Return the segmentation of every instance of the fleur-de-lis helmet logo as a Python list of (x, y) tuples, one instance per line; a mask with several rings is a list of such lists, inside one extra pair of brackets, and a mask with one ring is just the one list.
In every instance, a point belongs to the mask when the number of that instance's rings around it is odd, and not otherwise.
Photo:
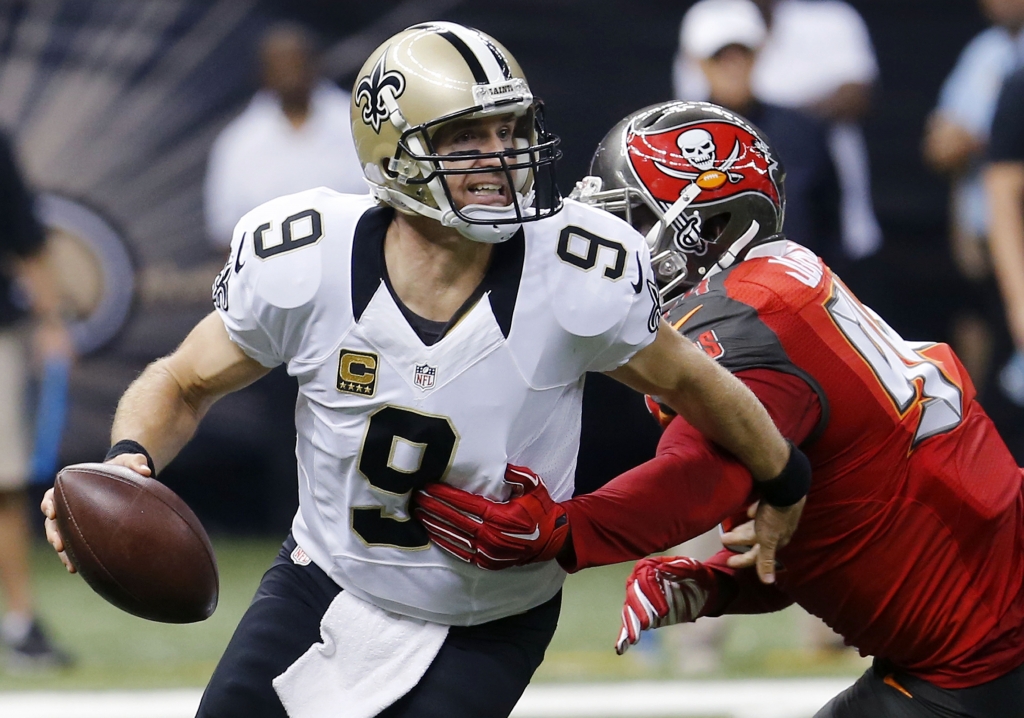
[(385, 102), (385, 93), (390, 93), (393, 99), (402, 95), (405, 89), (406, 83), (404, 76), (397, 71), (385, 69), (385, 59), (388, 53), (387, 49), (379, 58), (368, 76), (361, 78), (357, 84), (355, 102), (357, 107), (364, 103), (361, 114), (363, 122), (373, 128), (375, 132), (379, 134), (382, 121), (389, 117), (389, 110)]

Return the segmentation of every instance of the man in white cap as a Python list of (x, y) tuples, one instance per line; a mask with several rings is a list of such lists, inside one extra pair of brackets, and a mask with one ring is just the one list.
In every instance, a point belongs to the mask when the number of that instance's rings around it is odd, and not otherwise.
[(708, 99), (746, 117), (771, 138), (786, 169), (787, 200), (785, 222), (787, 236), (811, 249), (833, 266), (843, 264), (839, 222), (839, 189), (835, 170), (829, 150), (826, 124), (808, 113), (763, 101), (755, 95), (753, 80), (758, 55), (767, 38), (767, 28), (757, 6), (749, 0), (703, 0), (692, 7), (683, 19), (682, 40), (687, 53), (695, 62), (708, 88)]
[[(752, 76), (753, 93), (762, 101), (811, 113), (829, 124), (828, 142), (841, 190), (840, 205), (841, 236), (844, 259), (856, 260), (869, 256), (881, 246), (882, 237), (872, 205), (866, 147), (859, 124), (868, 110), (871, 88), (879, 72), (867, 28), (855, 9), (842, 0), (755, 0), (767, 32), (757, 43), (761, 47)], [(687, 14), (680, 31), (680, 45), (673, 71), (676, 98), (699, 101), (709, 98), (708, 82), (698, 68), (699, 51), (716, 37), (715, 33), (686, 31), (687, 21), (706, 3), (698, 2)], [(739, 1), (715, 12), (730, 15), (736, 37), (754, 37), (756, 33), (748, 5)]]

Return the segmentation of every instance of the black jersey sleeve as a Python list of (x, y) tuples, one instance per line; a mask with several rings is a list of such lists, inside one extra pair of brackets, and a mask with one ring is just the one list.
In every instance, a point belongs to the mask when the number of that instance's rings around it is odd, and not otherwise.
[(994, 162), (1024, 162), (1024, 67), (1007, 78), (1003, 84), (992, 126), (988, 151), (988, 160)]

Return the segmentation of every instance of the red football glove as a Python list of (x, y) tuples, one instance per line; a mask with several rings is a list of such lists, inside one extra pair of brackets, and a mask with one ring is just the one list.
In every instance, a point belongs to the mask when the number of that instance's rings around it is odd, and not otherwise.
[(691, 557), (647, 557), (636, 564), (626, 583), (626, 598), (622, 613), (622, 625), (616, 645), (616, 653), (621, 655), (640, 640), (642, 631), (695, 620), (716, 604), (718, 595), (718, 583), (713, 570)]
[(501, 503), (440, 483), (431, 484), (416, 493), (415, 516), (422, 522), (435, 545), (462, 560), (490, 570), (495, 570), (554, 559), (568, 536), (568, 520), (562, 507), (553, 501), (539, 476), (528, 469), (508, 464), (504, 479), (513, 487), (513, 494), (509, 501)]
[(645, 405), (649, 412), (658, 422), (663, 429), (666, 429), (676, 415), (671, 409), (666, 406), (661, 404), (656, 398), (649, 395), (645, 395)]

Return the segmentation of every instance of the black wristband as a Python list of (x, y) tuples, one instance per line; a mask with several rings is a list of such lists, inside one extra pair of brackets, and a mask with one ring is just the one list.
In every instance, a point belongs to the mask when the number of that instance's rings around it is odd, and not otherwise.
[(104, 461), (108, 461), (116, 456), (124, 454), (141, 454), (145, 456), (148, 465), (151, 471), (151, 478), (156, 478), (156, 472), (154, 463), (152, 458), (148, 451), (140, 444), (133, 440), (127, 439), (123, 439), (112, 445), (104, 457)]
[(784, 469), (775, 477), (769, 480), (755, 482), (755, 486), (764, 501), (771, 506), (779, 508), (785, 508), (793, 505), (806, 496), (809, 491), (811, 483), (811, 466), (807, 457), (791, 442), (787, 440), (790, 450), (790, 456)]

